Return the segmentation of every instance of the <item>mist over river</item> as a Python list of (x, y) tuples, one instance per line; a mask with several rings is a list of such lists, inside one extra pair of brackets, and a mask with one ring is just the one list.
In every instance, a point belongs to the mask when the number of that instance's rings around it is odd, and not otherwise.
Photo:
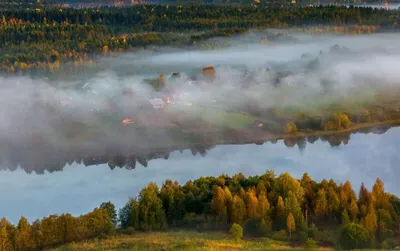
[(16, 224), (22, 214), (31, 221), (52, 214), (59, 214), (68, 212), (76, 216), (90, 211), (105, 201), (112, 201), (117, 208), (121, 208), (127, 201), (130, 196), (136, 196), (142, 187), (153, 181), (160, 185), (167, 179), (176, 180), (183, 184), (190, 179), (196, 179), (202, 176), (217, 176), (223, 173), (230, 175), (241, 172), (246, 175), (260, 175), (269, 169), (273, 169), (277, 175), (283, 172), (288, 172), (293, 176), (300, 179), (305, 171), (315, 180), (319, 181), (324, 178), (328, 179), (332, 178), (339, 183), (350, 180), (357, 194), (362, 180), (369, 189), (379, 176), (384, 182), (386, 191), (399, 195), (400, 191), (398, 180), (400, 176), (399, 163), (399, 158), (396, 151), (400, 146), (400, 128), (393, 128), (382, 134), (352, 134), (347, 145), (342, 145), (335, 147), (330, 146), (328, 142), (317, 141), (313, 144), (308, 144), (302, 153), (297, 146), (289, 148), (280, 140), (276, 144), (268, 143), (261, 145), (232, 145), (218, 146), (210, 150), (204, 158), (199, 155), (193, 156), (190, 150), (172, 152), (168, 160), (156, 159), (149, 161), (148, 168), (138, 165), (135, 170), (131, 170), (116, 168), (112, 170), (106, 165), (88, 166), (73, 164), (65, 167), (62, 171), (50, 173), (46, 171), (43, 175), (29, 174), (19, 168), (15, 172), (5, 171), (0, 171), (0, 199), (1, 203), (0, 216), (6, 216), (12, 223)]

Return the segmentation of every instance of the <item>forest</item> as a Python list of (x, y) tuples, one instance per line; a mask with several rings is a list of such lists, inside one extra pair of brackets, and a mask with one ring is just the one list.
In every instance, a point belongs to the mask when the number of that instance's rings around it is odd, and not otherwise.
[(306, 172), (299, 180), (284, 172), (278, 176), (271, 170), (261, 175), (245, 177), (242, 173), (231, 176), (224, 174), (218, 177), (203, 177), (180, 185), (177, 181), (166, 180), (160, 188), (154, 183), (150, 183), (135, 197), (130, 198), (126, 205), (117, 212), (112, 202), (105, 202), (88, 214), (76, 217), (69, 214), (53, 215), (35, 221), (31, 224), (22, 216), (16, 227), (4, 218), (0, 221), (0, 250), (37, 250), (54, 247), (66, 243), (95, 238), (107, 238), (114, 235), (125, 234), (134, 235), (136, 231), (147, 233), (154, 231), (170, 231), (178, 229), (191, 229), (195, 231), (229, 231), (238, 242), (242, 237), (264, 237), (288, 242), (295, 246), (311, 243), (322, 246), (333, 246), (344, 249), (365, 248), (392, 248), (400, 244), (400, 198), (385, 191), (383, 182), (378, 177), (370, 192), (362, 183), (357, 195), (349, 181), (339, 184), (332, 180), (314, 181)]
[[(62, 69), (66, 72), (73, 71), (94, 63), (98, 56), (131, 50), (136, 50), (153, 46), (192, 46), (197, 41), (217, 36), (230, 36), (247, 31), (251, 29), (321, 26), (327, 31), (335, 31), (350, 32), (355, 34), (376, 32), (383, 29), (399, 29), (400, 12), (368, 8), (328, 6), (310, 7), (273, 7), (259, 3), (249, 5), (201, 5), (195, 4), (173, 5), (137, 5), (119, 8), (109, 7), (86, 9), (60, 8), (50, 8), (45, 5), (26, 8), (2, 8), (0, 26), (0, 68), (3, 73), (14, 74), (24, 72), (28, 70), (32, 73), (45, 74)], [(25, 4), (17, 2), (16, 5)]]

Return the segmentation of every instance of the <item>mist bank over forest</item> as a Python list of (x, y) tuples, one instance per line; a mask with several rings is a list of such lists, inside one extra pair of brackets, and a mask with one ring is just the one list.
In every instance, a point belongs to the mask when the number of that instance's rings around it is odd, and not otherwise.
[[(162, 119), (158, 132), (151, 135), (128, 130), (121, 134), (120, 128), (123, 117), (111, 116), (105, 118), (92, 111), (107, 109), (109, 98), (115, 96), (119, 99), (126, 100), (119, 96), (124, 88), (130, 88), (138, 98), (130, 99), (130, 105), (124, 107), (123, 114), (131, 114), (142, 113), (139, 107), (142, 101), (159, 94), (149, 85), (142, 82), (144, 78), (166, 74), (165, 88), (174, 88), (185, 94), (185, 99), (193, 103), (194, 107), (185, 111), (188, 115), (199, 116), (197, 108), (202, 107), (213, 109), (211, 100), (216, 99), (218, 110), (225, 112), (236, 111), (247, 111), (249, 106), (256, 106), (264, 110), (289, 107), (298, 112), (312, 112), (321, 116), (322, 108), (334, 104), (346, 107), (346, 101), (358, 101), (357, 106), (379, 102), (371, 98), (384, 91), (393, 94), (398, 90), (400, 77), (399, 69), (400, 50), (397, 45), (400, 34), (379, 34), (359, 36), (350, 36), (312, 35), (273, 30), (275, 32), (288, 33), (290, 37), (289, 41), (272, 39), (267, 45), (256, 44), (264, 33), (253, 33), (219, 41), (231, 44), (223, 49), (201, 51), (181, 50), (168, 52), (168, 48), (162, 48), (160, 53), (147, 52), (132, 54), (121, 54), (115, 57), (106, 58), (100, 62), (103, 72), (95, 75), (88, 75), (84, 82), (59, 79), (53, 82), (25, 77), (9, 77), (1, 79), (0, 105), (0, 115), (4, 122), (0, 126), (0, 138), (12, 146), (26, 148), (39, 142), (47, 147), (67, 152), (75, 152), (89, 147), (94, 154), (116, 148), (114, 153), (135, 146), (149, 147), (149, 143), (172, 144), (181, 138), (172, 134), (170, 129), (176, 128), (174, 117), (169, 115), (157, 116)], [(189, 83), (191, 77), (201, 77), (201, 69), (212, 64), (216, 71), (216, 78), (213, 82), (198, 86)], [(72, 87), (87, 82), (91, 83), (91, 87), (98, 95)], [(176, 79), (168, 79), (173, 72), (181, 72), (183, 77)], [(253, 76), (251, 80), (243, 78), (245, 71), (251, 71)], [(384, 104), (394, 109), (397, 104)], [(278, 86), (276, 82), (276, 74), (280, 74)], [(250, 87), (243, 89), (244, 83)], [(73, 105), (65, 105), (66, 100)], [(234, 122), (226, 128), (234, 126)], [(93, 154), (84, 152), (86, 156)], [(131, 75), (124, 74), (131, 71)]]
[(166, 5), (136, 5), (122, 8), (97, 8), (79, 9), (59, 7), (55, 8), (50, 8), (35, 6), (24, 8), (20, 6), (16, 9), (0, 9), (2, 16), (0, 27), (0, 72), (4, 75), (15, 75), (26, 74), (51, 76), (57, 73), (63, 72), (67, 75), (77, 74), (90, 68), (100, 56), (110, 56), (119, 52), (135, 51), (154, 46), (168, 46), (175, 47), (192, 46), (203, 42), (207, 38), (220, 36), (227, 37), (246, 32), (252, 29), (281, 28), (303, 29), (308, 26), (317, 26), (320, 32), (349, 34), (372, 33), (387, 31), (396, 31), (400, 28), (399, 21), (400, 12), (381, 9), (335, 6), (306, 7), (302, 6), (272, 6), (253, 3), (245, 5), (198, 5), (194, 4)]

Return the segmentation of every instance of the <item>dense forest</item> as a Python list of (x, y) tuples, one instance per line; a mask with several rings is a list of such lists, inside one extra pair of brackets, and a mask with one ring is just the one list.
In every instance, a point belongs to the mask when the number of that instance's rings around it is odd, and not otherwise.
[(340, 30), (344, 27), (351, 26), (350, 32), (357, 33), (364, 32), (371, 33), (383, 28), (399, 28), (400, 12), (380, 9), (330, 6), (309, 7), (305, 8), (293, 6), (277, 8), (260, 4), (242, 5), (206, 5), (189, 4), (185, 5), (137, 5), (130, 7), (119, 8), (111, 7), (84, 9), (42, 7), (2, 9), (0, 24), (0, 68), (3, 72), (16, 73), (29, 69), (33, 72), (50, 72), (65, 67), (64, 71), (79, 69), (82, 65), (92, 63), (98, 55), (109, 55), (110, 53), (143, 48), (155, 45), (165, 45), (174, 46), (193, 45), (197, 41), (216, 36), (229, 36), (256, 28), (279, 27), (298, 27), (314, 25), (320, 25), (328, 27), (327, 31), (332, 30)]
[(74, 217), (70, 214), (52, 215), (35, 221), (31, 224), (23, 216), (15, 227), (4, 218), (0, 221), (0, 250), (38, 250), (70, 242), (83, 240), (95, 237), (105, 238), (116, 233), (134, 234), (135, 231), (165, 231), (175, 229), (195, 229), (201, 231), (230, 230), (234, 238), (240, 239), (242, 234), (253, 237), (263, 237), (290, 242), (294, 245), (301, 245), (306, 242), (314, 241), (322, 246), (334, 246), (346, 249), (357, 248), (392, 248), (400, 244), (400, 199), (394, 195), (385, 192), (383, 183), (378, 177), (370, 192), (362, 183), (357, 196), (349, 181), (338, 185), (333, 180), (317, 182), (311, 179), (307, 173), (299, 180), (286, 173), (276, 176), (273, 171), (268, 171), (263, 175), (246, 177), (240, 173), (232, 176), (224, 175), (217, 177), (203, 177), (180, 186), (176, 181), (166, 180), (159, 190), (155, 182), (142, 189), (138, 196), (129, 200), (126, 205), (117, 212), (111, 202), (102, 203), (100, 207), (85, 215)]

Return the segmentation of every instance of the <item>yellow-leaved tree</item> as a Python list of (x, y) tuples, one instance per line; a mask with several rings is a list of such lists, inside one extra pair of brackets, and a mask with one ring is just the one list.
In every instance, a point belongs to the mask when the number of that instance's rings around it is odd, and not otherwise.
[(287, 217), (286, 223), (287, 229), (289, 233), (289, 237), (291, 237), (292, 231), (293, 233), (296, 229), (295, 220), (292, 214), (293, 213), (289, 213)]

